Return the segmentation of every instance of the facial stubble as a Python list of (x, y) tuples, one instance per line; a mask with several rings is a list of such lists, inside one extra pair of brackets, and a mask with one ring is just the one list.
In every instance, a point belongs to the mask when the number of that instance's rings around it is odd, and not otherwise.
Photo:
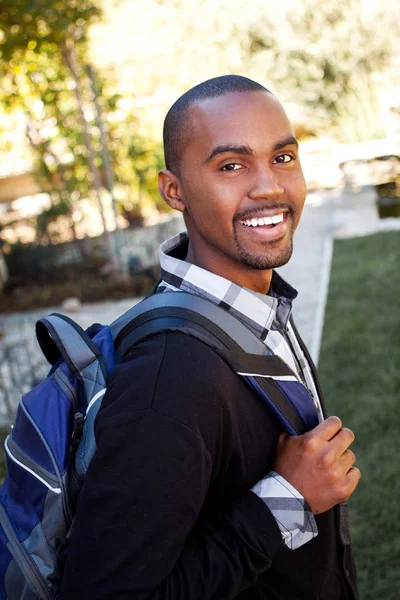
[(240, 226), (237, 220), (234, 221), (233, 228), (234, 239), (238, 257), (241, 263), (250, 268), (257, 270), (267, 270), (280, 267), (286, 264), (291, 258), (293, 250), (294, 222), (294, 216), (289, 209), (288, 219), (290, 219), (290, 231), (287, 237), (287, 241), (283, 248), (279, 249), (280, 244), (283, 243), (281, 239), (275, 240), (264, 244), (265, 251), (261, 252), (252, 251), (245, 247), (238, 235), (238, 228)]

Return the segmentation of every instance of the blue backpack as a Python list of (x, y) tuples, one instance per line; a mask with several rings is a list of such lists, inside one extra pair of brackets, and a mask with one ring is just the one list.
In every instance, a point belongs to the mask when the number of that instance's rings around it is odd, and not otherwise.
[(61, 315), (53, 314), (37, 322), (37, 338), (42, 350), (52, 367), (47, 377), (37, 386), (21, 398), (14, 426), (5, 443), (8, 471), (6, 479), (0, 490), (0, 598), (10, 600), (57, 599), (78, 494), (82, 487), (87, 469), (96, 449), (94, 425), (113, 369), (130, 347), (146, 337), (165, 330), (179, 331), (194, 336), (212, 347), (257, 393), (282, 426), (292, 435), (303, 433), (319, 424), (317, 414), (308, 392), (283, 361), (269, 353), (264, 344), (237, 318), (207, 300), (182, 292), (166, 292), (148, 297), (109, 326), (93, 325), (85, 332), (73, 320)]

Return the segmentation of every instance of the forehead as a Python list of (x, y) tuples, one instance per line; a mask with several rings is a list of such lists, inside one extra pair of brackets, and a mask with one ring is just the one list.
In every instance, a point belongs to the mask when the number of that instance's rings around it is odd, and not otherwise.
[(183, 158), (188, 157), (201, 160), (210, 154), (215, 147), (226, 144), (239, 145), (247, 145), (257, 152), (267, 151), (278, 141), (293, 134), (293, 130), (284, 110), (278, 100), (271, 94), (267, 92), (246, 92), (230, 93), (223, 96), (206, 100), (191, 106), (188, 113), (190, 135), (183, 153)]

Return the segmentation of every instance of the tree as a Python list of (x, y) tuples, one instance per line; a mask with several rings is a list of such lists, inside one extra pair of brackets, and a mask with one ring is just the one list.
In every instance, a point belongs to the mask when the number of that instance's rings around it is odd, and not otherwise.
[(387, 71), (394, 56), (397, 37), (394, 11), (386, 8), (374, 13), (368, 13), (362, 0), (327, 0), (322, 3), (317, 0), (306, 0), (295, 5), (292, 12), (288, 12), (286, 21), (278, 30), (270, 19), (264, 16), (249, 32), (250, 42), (249, 47), (250, 55), (258, 58), (258, 65), (264, 60), (271, 80), (284, 89), (289, 97), (308, 107), (308, 116), (318, 130), (333, 130), (341, 141), (354, 142), (385, 136), (380, 117), (376, 82), (377, 74)]
[[(2, 3), (0, 10), (0, 20), (3, 33), (3, 42), (1, 46), (1, 67), (6, 84), (2, 99), (3, 103), (11, 110), (19, 108), (25, 113), (27, 137), (36, 154), (53, 203), (66, 208), (73, 193), (88, 193), (90, 187), (96, 196), (104, 227), (106, 229), (100, 192), (101, 184), (88, 122), (85, 115), (84, 92), (80, 74), (78, 55), (84, 57), (86, 49), (86, 36), (89, 25), (100, 18), (100, 12), (90, 1), (78, 2), (70, 0), (31, 2), (27, 0), (19, 0), (11, 3)], [(87, 159), (89, 174), (84, 178), (85, 163)], [(68, 151), (73, 158), (72, 162), (65, 159)], [(83, 138), (83, 144), (76, 143), (79, 137)], [(70, 136), (74, 128), (77, 136)], [(75, 105), (70, 91), (75, 94)], [(78, 117), (79, 127), (76, 122), (76, 112)], [(77, 153), (82, 159), (76, 160)], [(51, 177), (52, 172), (58, 176)]]
[[(137, 194), (144, 180), (148, 189), (146, 165), (139, 164), (136, 172), (134, 163), (124, 170), (125, 155), (134, 160), (137, 155), (141, 164), (142, 154), (149, 154), (140, 147), (142, 137), (135, 135), (138, 125), (131, 111), (122, 111), (119, 104), (121, 97), (112, 88), (114, 83), (110, 77), (107, 85), (95, 72), (94, 67), (88, 63), (87, 36), (90, 26), (101, 18), (101, 12), (93, 2), (70, 0), (42, 0), (38, 2), (18, 0), (2, 4), (0, 8), (0, 34), (0, 72), (4, 83), (0, 97), (1, 105), (11, 112), (23, 111), (26, 121), (26, 135), (37, 159), (42, 188), (49, 193), (53, 206), (38, 219), (39, 235), (47, 239), (48, 223), (62, 215), (70, 217), (73, 230), (73, 207), (80, 198), (93, 197), (96, 201), (102, 218), (108, 256), (116, 268), (117, 257), (108, 230), (103, 208), (104, 189), (111, 195), (116, 217), (116, 203), (114, 193), (114, 182)], [(112, 136), (119, 135), (122, 130), (124, 135), (113, 141)], [(110, 117), (122, 113), (122, 119)]]

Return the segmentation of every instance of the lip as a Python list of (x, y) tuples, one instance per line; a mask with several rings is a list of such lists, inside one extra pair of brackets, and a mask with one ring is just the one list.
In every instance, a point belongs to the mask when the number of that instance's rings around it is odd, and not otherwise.
[[(272, 241), (276, 241), (281, 238), (286, 234), (288, 227), (289, 214), (288, 211), (275, 210), (273, 211), (263, 211), (263, 213), (257, 214), (257, 218), (270, 217), (274, 216), (283, 212), (283, 221), (273, 226), (267, 225), (256, 226), (256, 227), (245, 225), (239, 221), (238, 222), (240, 229), (245, 231), (246, 235), (252, 236), (255, 239), (268, 242)], [(252, 217), (247, 218), (251, 220)], [(246, 219), (240, 219), (243, 220), (248, 220)]]

